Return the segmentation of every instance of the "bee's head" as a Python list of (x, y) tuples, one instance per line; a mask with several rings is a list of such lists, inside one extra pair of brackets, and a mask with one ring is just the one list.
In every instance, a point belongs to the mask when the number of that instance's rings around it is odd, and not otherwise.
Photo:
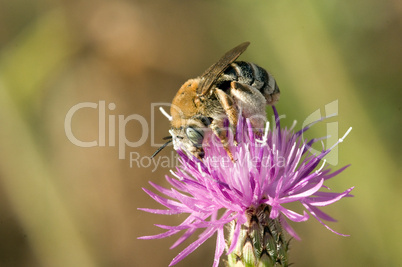
[(212, 118), (199, 115), (196, 115), (189, 119), (178, 119), (171, 121), (172, 128), (169, 131), (170, 135), (162, 139), (169, 140), (159, 148), (151, 157), (152, 158), (156, 156), (161, 150), (171, 143), (173, 143), (175, 150), (182, 149), (186, 152), (191, 154), (201, 160), (204, 158), (205, 153), (203, 147), (203, 142), (205, 138), (205, 135), (210, 133), (208, 126), (210, 125), (213, 120)]
[(173, 128), (169, 131), (172, 136), (174, 147), (175, 150), (180, 148), (189, 153), (195, 156), (199, 159), (203, 159), (205, 154), (202, 145), (204, 140), (205, 132), (205, 128), (200, 128), (193, 125), (192, 126), (188, 125), (190, 126), (186, 126), (178, 128)]
[(206, 138), (206, 134), (210, 135), (210, 129), (209, 127), (213, 120), (212, 118), (203, 116), (198, 114), (187, 119), (181, 119), (176, 128), (172, 122), (172, 127), (170, 131), (169, 131), (173, 139), (174, 149), (178, 149), (181, 148), (187, 152), (195, 156), (199, 159), (203, 159), (205, 154), (203, 147), (203, 143)]

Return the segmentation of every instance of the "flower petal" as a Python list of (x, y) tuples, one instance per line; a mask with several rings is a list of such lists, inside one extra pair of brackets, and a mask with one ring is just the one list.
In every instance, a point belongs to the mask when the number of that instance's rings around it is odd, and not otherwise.
[(216, 227), (206, 229), (202, 234), (201, 233), (198, 239), (187, 247), (182, 251), (173, 259), (169, 265), (170, 266), (172, 266), (176, 264), (184, 258), (186, 257), (199, 247), (201, 245), (210, 237), (215, 233), (217, 229)]
[(224, 232), (223, 228), (219, 228), (217, 231), (217, 237), (215, 254), (214, 258), (213, 267), (218, 267), (220, 258), (223, 253), (225, 247), (225, 243)]
[(355, 187), (352, 187), (342, 193), (334, 194), (333, 197), (315, 197), (307, 198), (305, 201), (309, 203), (310, 205), (315, 206), (325, 206), (333, 203), (348, 195), (354, 188)]
[(283, 215), (281, 214), (279, 218), (280, 220), (280, 222), (282, 226), (285, 230), (288, 233), (293, 237), (298, 240), (302, 240), (301, 239), (294, 230), (288, 223)]
[(297, 213), (288, 209), (284, 208), (280, 206), (279, 205), (279, 209), (283, 215), (284, 215), (289, 219), (296, 222), (300, 222), (308, 220), (309, 216), (304, 210), (303, 215)]
[(310, 196), (316, 192), (322, 187), (324, 180), (325, 179), (321, 179), (321, 181), (311, 188), (303, 192), (289, 196), (281, 198), (279, 201), (279, 203), (287, 203), (297, 201), (299, 200), (307, 197)]
[(319, 217), (309, 205), (305, 205), (305, 206), (314, 217), (324, 226), (329, 230), (334, 233), (341, 236), (350, 236), (348, 235), (342, 234), (335, 231), (323, 222), (321, 221)]

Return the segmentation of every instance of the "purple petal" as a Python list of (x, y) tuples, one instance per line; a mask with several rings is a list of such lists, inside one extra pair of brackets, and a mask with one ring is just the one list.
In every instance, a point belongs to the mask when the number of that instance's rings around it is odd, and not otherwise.
[(218, 267), (220, 258), (223, 253), (225, 247), (225, 243), (224, 232), (223, 228), (219, 228), (217, 231), (217, 237), (215, 254), (214, 258), (213, 267)]
[(305, 203), (303, 203), (304, 206), (308, 205), (309, 209), (313, 211), (318, 217), (324, 220), (329, 221), (335, 222), (338, 221), (322, 211), (318, 208)]
[(342, 172), (351, 165), (347, 165), (338, 170), (331, 173), (332, 174), (326, 175), (324, 177), (324, 179), (327, 180), (341, 173)]
[(227, 253), (228, 254), (232, 253), (232, 252), (236, 246), (238, 239), (238, 238), (240, 234), (240, 230), (242, 223), (242, 222), (238, 220), (236, 223), (236, 225), (231, 241), (232, 239), (232, 241)]
[(142, 239), (146, 240), (155, 239), (159, 239), (163, 238), (168, 237), (175, 234), (179, 232), (181, 230), (171, 230), (169, 231), (168, 231), (164, 233), (156, 234), (158, 235), (144, 236), (139, 237), (136, 239)]
[(199, 237), (196, 241), (191, 244), (182, 251), (173, 259), (169, 265), (170, 266), (172, 266), (176, 264), (184, 258), (188, 256), (190, 254), (202, 244), (210, 237), (214, 234), (217, 229), (218, 228), (214, 227), (212, 228), (206, 229)]
[(314, 211), (314, 210), (309, 207), (309, 205), (307, 205), (305, 206), (314, 217), (324, 226), (329, 230), (334, 233), (341, 236), (350, 236), (348, 235), (342, 234), (335, 231), (323, 222), (320, 219)]
[(335, 194), (335, 196), (331, 197), (317, 197), (307, 198), (306, 200), (310, 205), (315, 206), (325, 206), (333, 203), (348, 195), (353, 189), (355, 187), (352, 187), (342, 193)]
[[(168, 208), (175, 209), (173, 210), (177, 210), (179, 209), (183, 211), (181, 212), (186, 212), (183, 210), (186, 210), (185, 206), (180, 203), (181, 202), (174, 201), (161, 197), (158, 195), (144, 188), (142, 189), (152, 198), (159, 203)], [(181, 209), (179, 208), (183, 208)]]
[(171, 245), (170, 249), (172, 249), (178, 246), (190, 237), (197, 229), (198, 228), (191, 228), (193, 229), (188, 229), (180, 238), (173, 243), (173, 245)]
[(279, 205), (279, 209), (283, 215), (284, 215), (289, 219), (296, 222), (300, 222), (308, 220), (309, 216), (304, 210), (303, 215), (297, 213), (293, 211), (287, 209), (280, 206)]
[(282, 215), (280, 215), (279, 220), (280, 218), (280, 222), (283, 228), (287, 232), (293, 237), (298, 240), (302, 240), (301, 239), (294, 230), (287, 222), (284, 216)]
[(305, 191), (298, 194), (293, 195), (286, 197), (281, 198), (279, 201), (281, 203), (287, 203), (300, 200), (309, 196), (310, 196), (316, 192), (321, 188), (324, 181), (324, 179), (321, 179), (321, 180), (318, 184), (311, 188)]
[(142, 208), (138, 208), (138, 210), (140, 210), (151, 213), (156, 214), (166, 215), (170, 215), (179, 214), (183, 212), (179, 210), (164, 210), (156, 209)]

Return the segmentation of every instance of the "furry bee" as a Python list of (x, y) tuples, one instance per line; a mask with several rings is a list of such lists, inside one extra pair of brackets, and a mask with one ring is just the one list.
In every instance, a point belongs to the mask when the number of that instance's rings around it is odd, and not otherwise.
[(221, 59), (210, 67), (199, 77), (189, 80), (183, 84), (172, 101), (171, 112), (171, 127), (169, 139), (161, 148), (156, 151), (152, 157), (172, 141), (176, 149), (178, 142), (190, 153), (202, 160), (204, 156), (203, 143), (205, 135), (212, 131), (220, 140), (230, 159), (235, 161), (229, 148), (227, 129), (224, 126), (225, 119), (229, 121), (229, 127), (234, 135), (237, 123), (239, 111), (245, 118), (249, 118), (253, 128), (263, 128), (266, 119), (265, 108), (267, 104), (272, 105), (279, 100), (280, 92), (275, 79), (264, 69), (253, 63), (235, 60), (246, 50), (250, 43), (245, 42), (228, 51)]

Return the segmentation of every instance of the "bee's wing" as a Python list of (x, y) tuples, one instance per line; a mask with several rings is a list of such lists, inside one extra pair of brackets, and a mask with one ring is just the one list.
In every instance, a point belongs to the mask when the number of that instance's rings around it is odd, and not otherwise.
[(197, 92), (199, 95), (203, 95), (207, 94), (210, 90), (212, 86), (223, 72), (225, 71), (227, 67), (237, 59), (247, 48), (250, 42), (244, 42), (227, 52), (221, 59), (206, 70), (201, 77), (202, 79), (198, 88), (197, 87)]

